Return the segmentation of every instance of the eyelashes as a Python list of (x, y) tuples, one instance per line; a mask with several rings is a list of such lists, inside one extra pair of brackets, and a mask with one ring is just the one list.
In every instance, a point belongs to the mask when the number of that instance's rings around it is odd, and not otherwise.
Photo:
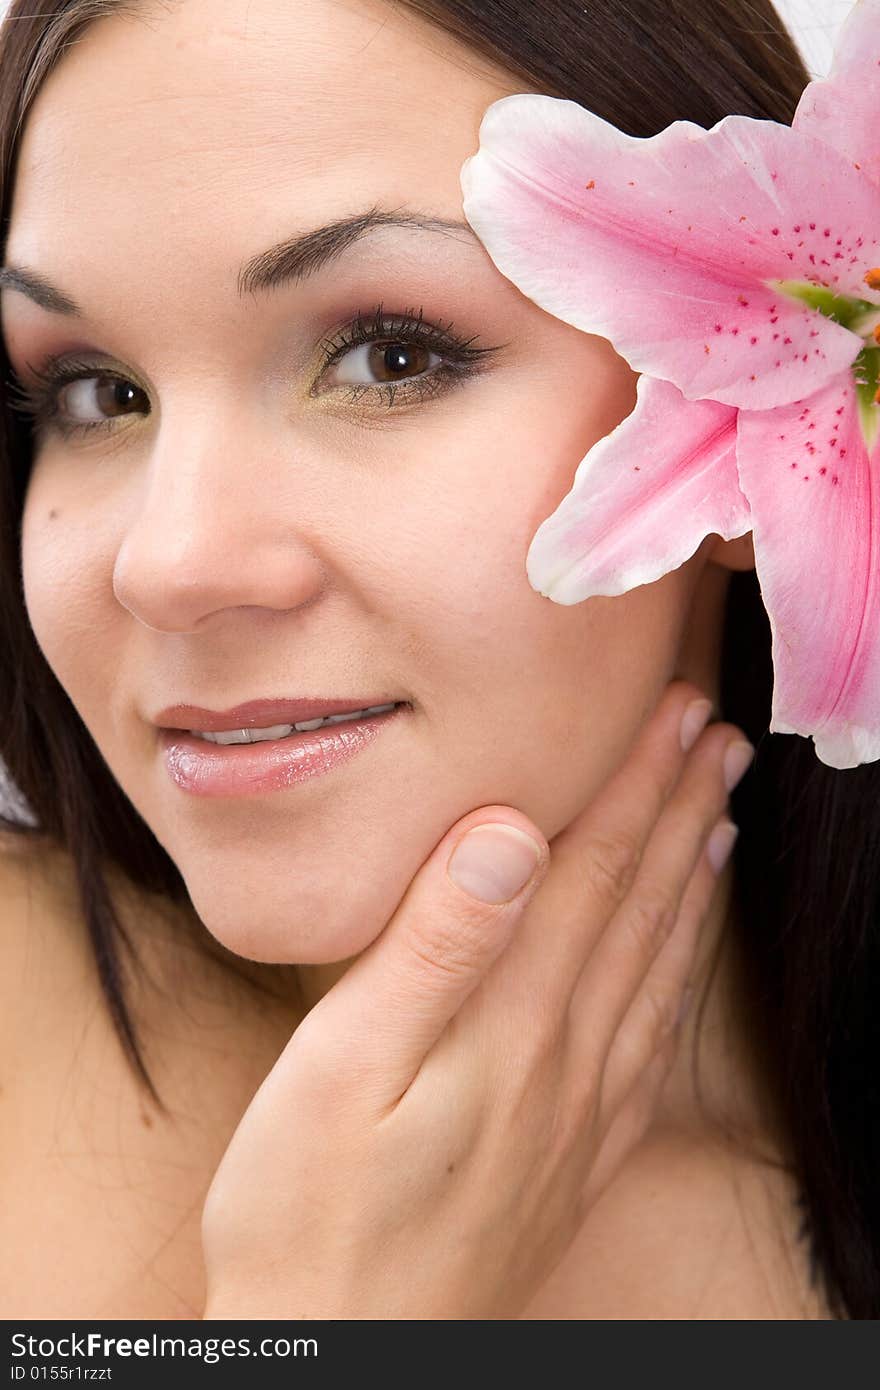
[[(343, 391), (349, 404), (362, 401), (390, 407), (418, 404), (441, 395), (464, 380), (477, 375), (500, 346), (474, 346), (476, 335), (466, 339), (453, 331), (453, 322), (433, 324), (424, 321), (422, 310), (409, 309), (402, 315), (385, 315), (381, 302), (370, 314), (359, 311), (353, 320), (335, 336), (320, 341), (322, 359), (317, 377), (309, 390), (311, 397), (327, 394), (318, 389), (321, 380), (335, 365), (362, 345), (375, 345), (369, 365), (372, 370), (388, 370), (392, 375), (388, 381), (345, 383), (330, 390)], [(128, 377), (99, 363), (76, 358), (51, 356), (38, 367), (27, 364), (37, 385), (24, 385), (13, 372), (6, 384), (13, 412), (30, 422), (37, 438), (56, 433), (64, 437), (114, 431), (127, 414), (98, 421), (72, 421), (60, 408), (61, 391), (72, 382), (95, 379), (111, 385), (115, 395), (124, 390), (128, 397), (147, 394)], [(444, 358), (440, 366), (424, 372), (401, 363), (401, 348), (405, 359), (428, 349)], [(135, 401), (119, 398), (112, 403), (130, 415)], [(399, 380), (393, 374), (401, 367)]]

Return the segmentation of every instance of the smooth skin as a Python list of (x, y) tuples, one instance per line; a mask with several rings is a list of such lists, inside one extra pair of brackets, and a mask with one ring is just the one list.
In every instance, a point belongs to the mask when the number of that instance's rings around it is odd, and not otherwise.
[(519, 1318), (564, 1255), (589, 1210), (647, 1124), (675, 1053), (683, 991), (716, 878), (703, 850), (726, 804), (722, 757), (737, 740), (735, 727), (716, 723), (687, 760), (680, 741), (683, 717), (700, 692), (678, 680), (671, 686), (622, 769), (570, 825), (546, 846), (525, 890), (508, 903), (482, 905), (453, 888), (445, 870), (453, 847), (475, 826), (504, 823), (535, 837), (537, 828), (509, 807), (483, 808), (456, 825), (418, 875), (385, 931), (307, 1015), (244, 1116), (209, 1191), (202, 1222), (209, 1285), (205, 1318)]
[[(46, 940), (21, 912), (4, 1019), (17, 1147), (1, 1158), (17, 1193), (5, 1244), (7, 1301), (18, 1316), (265, 1315), (294, 1307), (345, 1318), (366, 1307), (504, 1317), (802, 1316), (807, 1297), (788, 1180), (727, 1141), (730, 1127), (776, 1158), (783, 1148), (732, 956), (710, 972), (720, 942), (733, 939), (730, 865), (711, 895), (701, 848), (724, 803), (719, 764), (731, 725), (707, 729), (675, 793), (674, 704), (703, 691), (716, 707), (723, 605), (731, 571), (754, 565), (750, 542), (709, 538), (680, 570), (618, 598), (555, 606), (528, 586), (524, 557), (537, 527), (567, 493), (582, 455), (633, 408), (635, 376), (605, 341), (564, 325), (519, 294), (471, 235), (383, 228), (307, 279), (258, 296), (237, 294), (238, 266), (281, 238), (374, 205), (461, 219), (460, 173), (488, 104), (525, 86), (402, 8), (378, 0), (186, 0), (96, 22), (71, 47), (28, 113), (4, 259), (36, 269), (85, 308), (82, 321), (49, 312), (13, 290), (0, 295), (4, 341), (19, 377), (51, 351), (96, 360), (95, 377), (66, 390), (61, 406), (73, 419), (100, 421), (112, 412), (101, 370), (119, 373), (135, 390), (110, 434), (43, 436), (34, 457), (21, 533), (27, 611), (42, 651), (123, 790), (182, 872), (204, 937), (239, 959), (298, 969), (305, 991), (271, 1013), (201, 970), (183, 929), (159, 931), (144, 900), (129, 919), (165, 988), (138, 990), (135, 1004), (173, 1119), (151, 1113), (107, 1034), (87, 1048), (103, 1016), (68, 890), (46, 893)], [(173, 700), (224, 708), (248, 698), (307, 694), (406, 698), (414, 707), (353, 761), (322, 779), (263, 797), (197, 803), (168, 780), (151, 716)], [(394, 317), (414, 309), (494, 351), (479, 374), (421, 403), (347, 388), (381, 380), (362, 348), (322, 370), (319, 343), (380, 303)], [(474, 908), (444, 877), (447, 852), (466, 825), (502, 816), (550, 847), (550, 867), (528, 910)], [(697, 993), (672, 1070), (661, 1039), (689, 970)], [(32, 1253), (40, 1220), (66, 1237), (51, 1272)], [(704, 1001), (700, 1096), (691, 1075), (695, 1016)], [(635, 844), (645, 847), (629, 910), (609, 898), (636, 868)], [(592, 809), (613, 777), (616, 833)], [(270, 1291), (251, 1276), (270, 1254), (280, 1277)], [(70, 1057), (81, 1102), (67, 1130)], [(44, 1030), (34, 1030), (32, 1009), (52, 997)], [(378, 1240), (395, 1253), (376, 1275)], [(668, 909), (686, 900), (671, 937)]]

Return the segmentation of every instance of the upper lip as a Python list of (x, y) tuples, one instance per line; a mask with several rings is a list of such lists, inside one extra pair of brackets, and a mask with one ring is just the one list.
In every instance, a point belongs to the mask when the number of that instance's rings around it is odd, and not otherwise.
[(201, 732), (220, 732), (248, 728), (267, 728), (280, 724), (294, 724), (334, 714), (348, 713), (375, 706), (402, 702), (396, 696), (370, 696), (362, 699), (352, 700), (340, 697), (281, 700), (258, 700), (244, 703), (226, 711), (214, 711), (189, 704), (179, 704), (162, 709), (151, 722), (164, 729), (195, 730)]

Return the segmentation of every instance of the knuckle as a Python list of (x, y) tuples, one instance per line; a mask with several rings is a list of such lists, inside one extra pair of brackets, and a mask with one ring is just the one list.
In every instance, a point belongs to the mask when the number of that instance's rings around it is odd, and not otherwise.
[(410, 935), (409, 950), (417, 965), (433, 976), (440, 975), (457, 980), (467, 977), (487, 966), (498, 952), (498, 933), (491, 930), (491, 916), (484, 912), (471, 914), (465, 911), (456, 919), (441, 918), (420, 922)]
[(646, 987), (644, 994), (644, 1011), (647, 1042), (652, 1054), (658, 1054), (666, 1046), (674, 1051), (675, 1045), (674, 1033), (676, 1028), (678, 1009), (678, 998), (668, 990)]
[(594, 838), (584, 862), (584, 873), (587, 889), (604, 901), (610, 901), (613, 906), (617, 906), (625, 899), (633, 884), (641, 859), (642, 850), (637, 842), (623, 834), (617, 833)]
[(658, 890), (646, 890), (637, 896), (629, 906), (626, 917), (626, 924), (638, 952), (652, 955), (660, 944), (668, 938), (674, 928), (678, 915), (678, 903), (670, 899), (668, 895)]

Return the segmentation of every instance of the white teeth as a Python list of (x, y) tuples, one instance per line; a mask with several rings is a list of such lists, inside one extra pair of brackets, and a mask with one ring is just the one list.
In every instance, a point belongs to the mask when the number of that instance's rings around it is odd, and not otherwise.
[(294, 725), (289, 724), (273, 726), (267, 728), (238, 730), (212, 733), (189, 730), (191, 734), (206, 741), (221, 745), (242, 744), (281, 739), (296, 731), (312, 731), (324, 725), (335, 724), (352, 720), (368, 715), (387, 712), (395, 708), (396, 704), (392, 703), (333, 716), (301, 722)]

